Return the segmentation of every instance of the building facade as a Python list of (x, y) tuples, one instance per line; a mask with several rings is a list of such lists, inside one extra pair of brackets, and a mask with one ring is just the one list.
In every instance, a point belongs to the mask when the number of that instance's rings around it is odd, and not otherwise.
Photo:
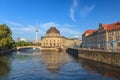
[[(52, 27), (48, 30), (47, 31), (45, 36), (41, 38), (41, 47), (44, 48), (62, 48), (69, 47), (74, 44), (75, 44), (75, 40), (66, 38), (65, 37), (61, 37), (60, 33), (61, 32), (54, 27)], [(78, 45), (79, 39), (78, 42), (76, 41)]]
[(54, 47), (60, 47), (62, 42), (61, 43), (60, 33), (55, 27), (51, 27), (46, 33), (46, 34), (43, 38), (42, 36), (41, 42), (41, 46), (45, 48)]
[(117, 23), (107, 24), (101, 24), (100, 22), (98, 29), (96, 30), (87, 30), (87, 31), (83, 33), (82, 38), (82, 47), (87, 48), (100, 49), (105, 50), (120, 51), (120, 22), (115, 22)]

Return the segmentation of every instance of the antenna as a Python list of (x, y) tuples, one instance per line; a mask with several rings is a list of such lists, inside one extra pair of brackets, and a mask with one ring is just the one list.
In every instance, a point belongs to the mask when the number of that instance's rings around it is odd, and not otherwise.
[(38, 21), (36, 19), (36, 32), (38, 32)]
[(36, 19), (36, 42), (38, 42), (38, 24)]

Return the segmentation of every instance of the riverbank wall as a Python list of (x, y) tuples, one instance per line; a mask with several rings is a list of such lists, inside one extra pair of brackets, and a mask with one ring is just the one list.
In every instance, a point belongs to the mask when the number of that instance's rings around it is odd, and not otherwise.
[(95, 61), (107, 64), (114, 66), (119, 66), (120, 68), (120, 53), (115, 52), (111, 52), (99, 51), (91, 50), (77, 49), (69, 48), (68, 47), (67, 52), (72, 55), (76, 55), (80, 58), (83, 58)]
[(76, 58), (78, 58), (78, 56), (79, 50), (77, 49), (72, 48), (68, 48), (67, 50), (66, 48), (66, 52)]
[(2, 55), (6, 53), (12, 52), (18, 50), (15, 48), (11, 48), (13, 49), (4, 49), (0, 50), (0, 55)]

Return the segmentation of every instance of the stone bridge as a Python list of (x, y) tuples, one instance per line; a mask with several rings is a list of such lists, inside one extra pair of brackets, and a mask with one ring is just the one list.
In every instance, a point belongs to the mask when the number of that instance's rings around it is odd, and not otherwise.
[(21, 46), (17, 47), (17, 50), (27, 48), (37, 48), (41, 49), (41, 47), (39, 46)]

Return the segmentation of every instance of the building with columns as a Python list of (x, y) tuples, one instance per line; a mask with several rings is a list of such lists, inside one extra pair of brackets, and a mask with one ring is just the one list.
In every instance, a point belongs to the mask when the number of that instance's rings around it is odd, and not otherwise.
[(60, 33), (55, 27), (51, 27), (46, 33), (47, 34), (43, 37), (42, 38), (42, 39), (41, 43), (42, 47), (46, 48), (45, 47), (47, 48), (52, 47), (50, 48), (55, 47), (60, 47), (62, 42), (61, 41)]
[(48, 29), (45, 36), (41, 38), (41, 47), (44, 48), (60, 48), (71, 47), (69, 46), (76, 44), (74, 43), (79, 44), (80, 44), (79, 40), (76, 41), (75, 39), (70, 39), (63, 37), (61, 37), (60, 32), (57, 28), (56, 30), (56, 27), (50, 27), (52, 28)]

